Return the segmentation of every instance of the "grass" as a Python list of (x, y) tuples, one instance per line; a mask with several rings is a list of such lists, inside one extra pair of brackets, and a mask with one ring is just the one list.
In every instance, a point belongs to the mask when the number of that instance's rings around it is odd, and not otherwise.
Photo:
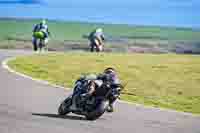
[(81, 74), (88, 73), (100, 73), (106, 67), (112, 66), (117, 69), (121, 79), (123, 83), (127, 83), (126, 89), (123, 92), (122, 99), (125, 100), (142, 104), (158, 107), (168, 108), (197, 114), (200, 114), (200, 63), (199, 56), (189, 55), (161, 54), (163, 55), (143, 54), (109, 54), (101, 53), (103, 54), (80, 53), (53, 53), (48, 55), (44, 54), (40, 54), (26, 57), (20, 57), (13, 61), (9, 62), (9, 66), (18, 71), (34, 77), (42, 79), (67, 87), (73, 87), (74, 82)]
[[(130, 39), (148, 39), (163, 40), (161, 39), (168, 40), (182, 40), (199, 41), (200, 32), (198, 32), (189, 28), (171, 28), (167, 27), (145, 26), (134, 26), (118, 24), (118, 25), (94, 23), (69, 22), (48, 21), (49, 28), (52, 33), (53, 38), (51, 39), (60, 41), (67, 40), (83, 40), (82, 36), (91, 32), (94, 28), (99, 27), (103, 27), (105, 31), (108, 35), (119, 37), (126, 37)], [(33, 25), (40, 22), (40, 20), (36, 20), (4, 19), (0, 19), (0, 38), (3, 39), (7, 38), (7, 37), (31, 39)]]
[[(165, 52), (176, 52), (177, 50), (181, 53), (193, 53), (197, 54), (200, 53), (200, 41), (199, 39), (200, 35), (200, 31), (195, 30), (188, 28), (182, 28), (151, 26), (139, 26), (116, 24), (117, 25), (111, 24), (92, 23), (76, 22), (66, 22), (52, 21), (48, 21), (49, 28), (52, 34), (51, 39), (49, 43), (49, 48), (53, 50), (59, 51), (74, 50), (73, 48), (80, 48), (77, 50), (81, 50), (88, 47), (88, 40), (82, 37), (88, 34), (97, 27), (102, 27), (107, 37), (106, 47), (108, 51), (127, 52), (129, 48), (133, 48), (137, 50), (138, 47), (143, 48), (150, 48), (154, 51)], [(40, 22), (40, 20), (11, 19), (0, 19), (0, 48), (12, 49), (19, 48), (31, 48), (32, 46), (31, 42), (33, 25)], [(151, 50), (145, 50), (150, 53), (151, 53)]]

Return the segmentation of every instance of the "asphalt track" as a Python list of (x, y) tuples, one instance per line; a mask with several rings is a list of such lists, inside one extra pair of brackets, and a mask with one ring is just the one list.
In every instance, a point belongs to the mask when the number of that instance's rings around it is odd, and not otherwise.
[[(137, 105), (132, 105), (124, 103), (116, 103), (116, 112), (109, 114), (107, 113), (102, 117), (96, 121), (87, 121), (82, 117), (71, 114), (69, 116), (61, 117), (57, 115), (57, 108), (60, 103), (69, 93), (68, 91), (59, 88), (55, 88), (32, 80), (21, 77), (9, 72), (1, 67), (0, 70), (0, 133), (200, 133), (200, 117), (189, 114), (166, 110), (163, 110), (145, 107)], [(1, 62), (8, 57), (19, 55), (30, 54), (30, 52), (22, 51), (12, 51), (0, 50), (0, 60)]]

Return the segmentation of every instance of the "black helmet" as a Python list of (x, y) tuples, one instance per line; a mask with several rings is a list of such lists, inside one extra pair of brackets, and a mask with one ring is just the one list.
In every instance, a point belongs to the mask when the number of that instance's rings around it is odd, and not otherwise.
[(105, 74), (116, 73), (116, 70), (114, 68), (110, 67), (109, 67), (105, 69), (104, 72)]

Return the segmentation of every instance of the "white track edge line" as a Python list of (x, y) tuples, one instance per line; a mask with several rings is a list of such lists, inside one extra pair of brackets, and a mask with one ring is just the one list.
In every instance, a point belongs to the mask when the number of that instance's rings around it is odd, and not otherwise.
[(47, 81), (35, 78), (32, 77), (21, 73), (16, 71), (12, 69), (8, 66), (8, 62), (12, 60), (16, 59), (16, 57), (10, 57), (12, 58), (8, 58), (4, 60), (3, 59), (2, 66), (3, 68), (7, 70), (11, 73), (13, 73), (22, 77), (25, 78), (35, 81), (41, 83), (45, 85), (49, 85), (56, 88), (61, 88), (62, 89), (69, 90), (69, 88), (66, 88), (62, 86), (55, 84), (53, 84)]

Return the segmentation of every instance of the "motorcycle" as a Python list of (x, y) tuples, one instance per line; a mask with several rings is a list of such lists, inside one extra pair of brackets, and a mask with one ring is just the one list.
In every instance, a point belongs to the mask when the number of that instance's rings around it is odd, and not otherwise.
[(33, 40), (34, 50), (37, 51), (38, 47), (41, 52), (43, 48), (44, 50), (48, 51), (48, 44), (47, 46), (48, 41), (47, 34), (46, 33), (42, 31), (37, 31), (39, 32), (34, 32), (33, 34), (33, 38), (32, 42)]
[[(82, 96), (80, 93), (78, 94), (80, 87), (79, 83), (83, 84), (82, 85), (82, 87), (86, 87), (89, 85), (89, 81), (84, 79), (80, 79), (76, 81), (76, 84), (74, 88), (74, 92), (61, 103), (58, 109), (58, 114), (61, 115), (66, 115), (70, 113), (71, 112), (78, 115), (82, 115), (85, 116), (87, 120), (95, 120), (102, 116), (108, 108), (109, 104), (109, 100), (111, 96), (112, 97), (118, 98), (120, 94), (120, 88), (124, 87), (120, 84), (110, 84), (102, 85), (102, 86), (98, 88), (98, 87), (96, 88), (94, 94), (89, 97)], [(77, 108), (72, 108), (72, 107), (74, 103), (73, 101), (75, 101)], [(116, 87), (119, 89), (114, 89), (112, 88)]]

